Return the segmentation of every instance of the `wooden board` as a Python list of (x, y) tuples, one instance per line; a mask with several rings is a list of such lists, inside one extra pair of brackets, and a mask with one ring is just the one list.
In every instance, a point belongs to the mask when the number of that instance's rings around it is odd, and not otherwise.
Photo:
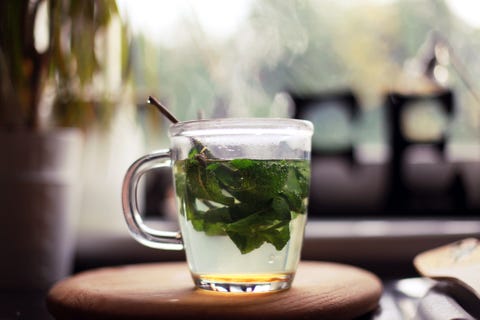
[(382, 288), (380, 280), (370, 272), (349, 265), (323, 262), (301, 262), (291, 289), (274, 293), (236, 294), (227, 294), (194, 289), (186, 263), (170, 263), (144, 264), (99, 269), (83, 272), (59, 282), (50, 290), (47, 300), (48, 309), (56, 319), (236, 319), (337, 319), (352, 319), (375, 309), (381, 296)]

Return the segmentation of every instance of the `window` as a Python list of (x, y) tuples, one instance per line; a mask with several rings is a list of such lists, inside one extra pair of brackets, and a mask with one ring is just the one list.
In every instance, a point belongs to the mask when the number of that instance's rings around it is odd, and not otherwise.
[[(132, 52), (133, 84), (140, 110), (140, 125), (146, 129), (150, 149), (166, 146), (166, 121), (144, 102), (147, 95), (153, 92), (182, 120), (204, 117), (226, 117), (247, 116), (308, 118), (315, 123), (312, 192), (316, 192), (313, 207), (319, 208), (318, 216), (381, 216), (389, 212), (395, 215), (448, 215), (459, 211), (467, 217), (480, 207), (480, 194), (478, 162), (480, 158), (480, 101), (469, 78), (480, 74), (480, 67), (475, 54), (480, 46), (480, 31), (461, 15), (464, 8), (453, 1), (370, 1), (242, 1), (227, 5), (221, 1), (137, 2), (119, 1), (119, 5), (132, 24)], [(392, 172), (392, 156), (397, 156), (391, 136), (393, 128), (391, 110), (399, 106), (391, 97), (400, 96), (409, 97), (407, 110), (401, 114), (401, 131), (411, 136), (420, 136), (408, 151), (402, 173), (402, 193), (419, 198), (408, 200), (411, 204), (392, 209), (388, 199), (396, 174)], [(448, 114), (436, 107), (434, 97), (439, 91), (452, 93)], [(434, 179), (439, 181), (428, 187), (414, 185)], [(429, 148), (425, 143), (441, 143), (441, 148)], [(348, 162), (332, 160), (336, 153)], [(301, 97), (311, 100), (308, 106), (301, 102)], [(425, 136), (437, 135), (437, 139), (422, 139)]]

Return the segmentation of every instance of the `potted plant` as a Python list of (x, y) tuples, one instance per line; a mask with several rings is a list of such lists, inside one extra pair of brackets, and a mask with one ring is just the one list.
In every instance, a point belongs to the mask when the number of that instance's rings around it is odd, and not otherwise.
[(0, 2), (0, 213), (0, 250), (4, 257), (0, 266), (0, 288), (20, 289), (25, 288), (45, 290), (57, 280), (68, 275), (71, 270), (74, 248), (74, 221), (80, 187), (78, 183), (81, 166), (82, 133), (88, 126), (106, 121), (113, 112), (112, 100), (105, 96), (106, 88), (98, 83), (102, 65), (97, 52), (102, 46), (98, 37), (105, 37), (107, 26), (118, 13), (115, 0), (78, 1), (60, 0), (18, 0)]

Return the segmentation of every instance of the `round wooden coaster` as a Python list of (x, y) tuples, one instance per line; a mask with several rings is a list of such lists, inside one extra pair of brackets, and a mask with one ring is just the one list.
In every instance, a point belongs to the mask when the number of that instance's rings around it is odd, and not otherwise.
[(380, 280), (370, 272), (355, 267), (342, 264), (322, 262), (301, 262), (291, 289), (274, 293), (236, 294), (219, 293), (195, 289), (186, 264), (177, 262), (173, 263), (145, 264), (97, 269), (77, 274), (58, 283), (50, 290), (47, 299), (48, 309), (56, 319), (240, 319), (352, 319), (375, 309), (381, 296), (382, 288)]

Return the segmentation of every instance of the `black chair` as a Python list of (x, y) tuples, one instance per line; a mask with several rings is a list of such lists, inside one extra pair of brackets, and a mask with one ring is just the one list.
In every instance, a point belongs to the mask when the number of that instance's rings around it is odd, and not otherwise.
[[(304, 95), (298, 94), (291, 94), (291, 97), (295, 105), (295, 109), (293, 117), (297, 119), (304, 119), (309, 120), (307, 114), (315, 109), (333, 105), (341, 107), (347, 111), (350, 121), (351, 127), (353, 127), (358, 118), (360, 111), (360, 106), (358, 101), (353, 92), (347, 90), (345, 91), (320, 93)], [(312, 157), (321, 157), (332, 156), (341, 157), (349, 161), (353, 165), (355, 164), (354, 147), (353, 143), (350, 143), (345, 149), (332, 151), (313, 147), (312, 150)]]
[(357, 147), (354, 140), (355, 130), (360, 120), (361, 112), (360, 104), (352, 91), (346, 90), (335, 92), (320, 93), (305, 95), (291, 94), (295, 107), (294, 118), (310, 120), (314, 122), (316, 134), (321, 134), (322, 130), (315, 121), (313, 114), (322, 108), (339, 108), (346, 113), (349, 127), (349, 140), (334, 148), (328, 148), (312, 143), (312, 176), (309, 209), (310, 216), (325, 218), (346, 218), (372, 216), (377, 216), (382, 214), (386, 174), (384, 165), (361, 163), (356, 156)]
[(438, 163), (449, 164), (444, 154), (448, 138), (445, 132), (437, 139), (433, 141), (415, 141), (407, 137), (404, 132), (402, 122), (402, 113), (413, 103), (429, 102), (436, 103), (451, 120), (454, 114), (454, 97), (453, 92), (447, 90), (427, 95), (414, 94), (410, 95), (397, 93), (387, 94), (385, 104), (390, 133), (390, 141), (391, 153), (389, 165), (389, 187), (387, 203), (387, 210), (390, 215), (429, 216), (436, 216), (444, 214), (451, 214), (461, 211), (465, 211), (466, 206), (465, 191), (461, 176), (451, 167), (452, 173), (447, 186), (440, 191), (417, 190), (406, 182), (406, 169), (405, 156), (410, 147), (421, 145), (426, 145), (436, 151), (440, 155)]

